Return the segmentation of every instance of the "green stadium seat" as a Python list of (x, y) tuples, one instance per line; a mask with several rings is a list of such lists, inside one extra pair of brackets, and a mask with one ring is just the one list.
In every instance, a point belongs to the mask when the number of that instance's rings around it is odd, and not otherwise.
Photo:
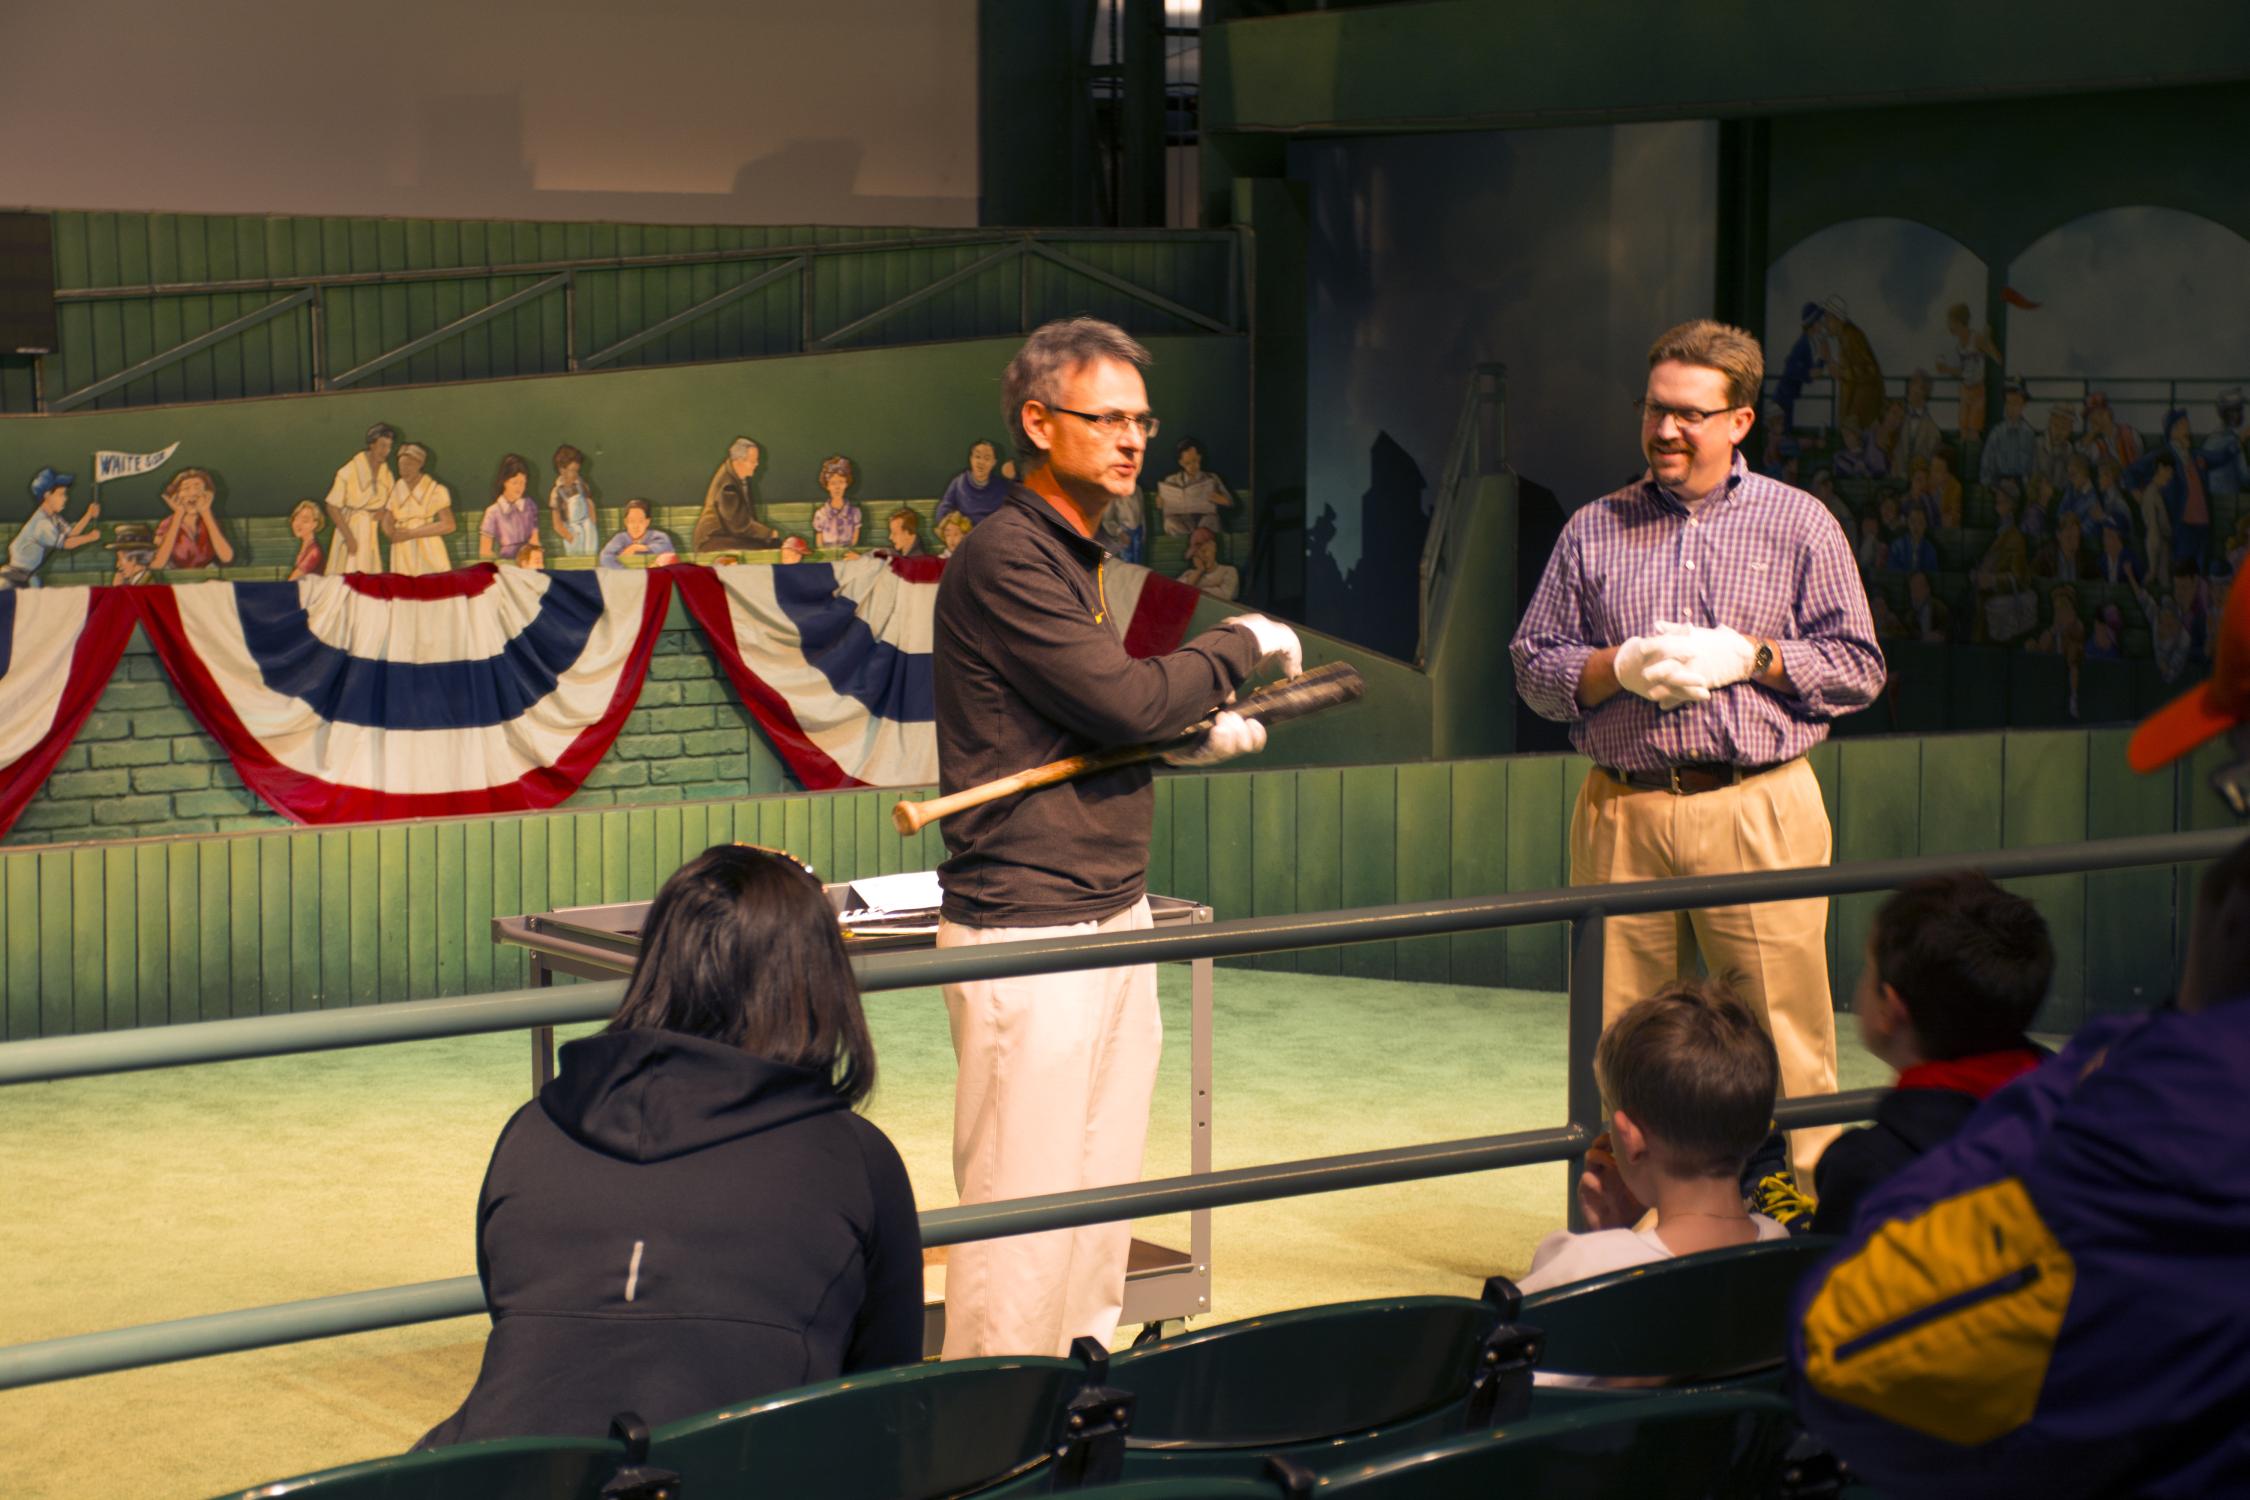
[[(1822, 1236), (1799, 1236), (1681, 1257), (1554, 1288), (1523, 1298), (1513, 1321), (1540, 1331), (1544, 1340), (1539, 1370), (1601, 1377), (1655, 1379), (1704, 1386), (1775, 1385), (1786, 1354), (1789, 1301), (1800, 1279), (1834, 1250), (1835, 1240)], [(1535, 1408), (1552, 1392), (1542, 1388)]]
[(1532, 1346), (1506, 1324), (1496, 1302), (1446, 1297), (1401, 1297), (1300, 1309), (1197, 1330), (1127, 1350), (1110, 1363), (1108, 1381), (1135, 1396), (1133, 1428), (1126, 1441), (1127, 1476), (1165, 1473), (1258, 1474), (1270, 1453), (1295, 1454), (1326, 1468), (1355, 1454), (1371, 1454), (1478, 1427), (1519, 1412), (1529, 1399)]
[(1502, 1497), (1623, 1496), (1642, 1500), (1703, 1500), (1707, 1497), (1758, 1497), (1796, 1492), (1813, 1464), (1834, 1465), (1817, 1447), (1796, 1457), (1803, 1434), (1788, 1403), (1766, 1392), (1704, 1392), (1634, 1400), (1529, 1420), (1389, 1455), (1372, 1463), (1315, 1472), (1301, 1467), (1285, 1476), (1287, 1495), (1356, 1500), (1492, 1500)]
[(377, 1459), (250, 1487), (220, 1500), (250, 1500), (254, 1497), (306, 1496), (308, 1500), (597, 1500), (605, 1484), (626, 1461), (626, 1447), (618, 1441), (528, 1438), (483, 1442)]
[(1045, 1491), (1106, 1424), (1084, 1423), (1072, 1433), (1072, 1399), (1101, 1381), (1098, 1367), (1084, 1360), (1010, 1357), (937, 1362), (847, 1377), (756, 1400), (666, 1425), (653, 1433), (647, 1462), (680, 1474), (684, 1495), (818, 1495), (830, 1500), (904, 1500), (1003, 1491)]

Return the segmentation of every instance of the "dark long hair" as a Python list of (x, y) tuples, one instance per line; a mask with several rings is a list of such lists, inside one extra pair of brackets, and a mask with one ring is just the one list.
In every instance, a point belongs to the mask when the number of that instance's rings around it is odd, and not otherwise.
[(738, 844), (709, 847), (674, 873), (657, 894), (643, 931), (641, 955), (609, 1030), (662, 1029), (718, 1041), (778, 1063), (828, 1073), (841, 1097), (855, 1105), (872, 1091), (877, 1074), (874, 1052), (834, 911), (813, 875), (786, 856)]

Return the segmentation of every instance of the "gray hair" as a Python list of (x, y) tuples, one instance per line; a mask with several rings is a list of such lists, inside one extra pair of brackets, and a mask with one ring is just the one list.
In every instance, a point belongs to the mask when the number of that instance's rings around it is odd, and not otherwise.
[(1049, 322), (1033, 332), (1012, 359), (1002, 378), (1003, 413), (1018, 456), (1032, 459), (1040, 453), (1022, 426), (1021, 411), (1026, 400), (1054, 407), (1059, 383), (1065, 373), (1097, 359), (1112, 359), (1146, 368), (1154, 364), (1151, 354), (1117, 325), (1087, 316)]
[(728, 455), (729, 460), (739, 460), (746, 457), (754, 450), (762, 454), (762, 445), (748, 437), (738, 437), (729, 444)]
[(385, 439), (396, 440), (397, 432), (390, 424), (378, 422), (367, 428), (363, 446), (371, 449), (378, 440)]
[(408, 442), (400, 447), (397, 451), (397, 456), (402, 458), (409, 454), (415, 455), (427, 465), (429, 455), (426, 447), (418, 442)]

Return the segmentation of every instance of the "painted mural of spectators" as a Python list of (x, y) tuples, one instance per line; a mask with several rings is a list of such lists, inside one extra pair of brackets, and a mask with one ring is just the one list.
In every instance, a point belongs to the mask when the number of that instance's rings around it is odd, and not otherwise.
[(1884, 405), (1881, 418), (1872, 436), (1885, 455), (1888, 472), (1894, 475), (1903, 475), (1906, 471), (1906, 407), (1902, 401), (1892, 400)]
[(2076, 449), (2075, 422), (2077, 413), (2069, 404), (2056, 403), (2048, 408), (2045, 431), (2035, 440), (2032, 478), (2049, 482), (2059, 492), (2067, 482), (2067, 459)]
[(1987, 424), (1987, 403), (1986, 384), (1989, 365), (1997, 365), (2002, 358), (1988, 327), (1972, 330), (1969, 304), (1955, 303), (1947, 310), (1947, 327), (1952, 347), (1942, 352), (1934, 368), (1939, 374), (1959, 379), (1959, 430), (1963, 438), (1983, 435)]
[(1222, 600), (1232, 601), (1238, 597), (1240, 585), (1239, 570), (1218, 560), (1218, 535), (1209, 526), (1200, 527), (1192, 534), (1188, 549), (1189, 567), (1179, 575), (1179, 581)]
[(1158, 484), (1157, 492), (1165, 535), (1191, 536), (1198, 525), (1219, 526), (1218, 509), (1232, 505), (1233, 497), (1221, 478), (1205, 467), (1205, 452), (1199, 440), (1189, 436), (1176, 445), (1177, 470)]
[(2002, 422), (1986, 435), (1980, 459), (1979, 482), (1990, 489), (2004, 479), (2026, 480), (2034, 470), (2038, 434), (2024, 417), (2027, 392), (2021, 379), (2011, 379), (2004, 388)]
[(411, 441), (398, 449), (396, 478), (388, 506), (379, 519), (382, 531), (391, 544), (391, 571), (411, 576), (448, 572), (453, 566), (444, 538), (458, 529), (449, 489), (426, 472), (429, 457), (427, 448)]
[(2138, 586), (2141, 563), (2129, 544), (2126, 530), (2117, 526), (2105, 525), (2099, 528), (2099, 556), (2095, 559), (2093, 577), (2106, 584)]
[(2160, 451), (2143, 457), (2148, 469), (2148, 479), (2134, 488), (2136, 504), (2141, 516), (2149, 581), (2157, 587), (2168, 586), (2171, 573), (2173, 528), (2167, 497), (2177, 472), (2175, 464), (2167, 452)]
[(1938, 571), (1940, 564), (1937, 550), (1929, 535), (1927, 513), (1918, 507), (1905, 512), (1905, 530), (1892, 542), (1888, 562), (1890, 571), (1905, 573)]
[(235, 552), (214, 512), (215, 482), (209, 470), (192, 467), (179, 469), (166, 484), (161, 497), (170, 514), (155, 528), (158, 545), (169, 561), (155, 565), (177, 571), (207, 568), (234, 562)]
[(1914, 572), (1908, 578), (1908, 609), (1905, 621), (1909, 637), (1925, 644), (1947, 644), (1951, 639), (1952, 623), (1949, 605), (1934, 595), (1929, 575), (1925, 572)]
[[(2128, 484), (2157, 483), (2171, 528), (2172, 562), (2176, 571), (2184, 561), (2192, 560), (2199, 570), (2208, 565), (2212, 522), (2207, 456), (2196, 447), (2186, 409), (2176, 408), (2167, 413), (2163, 425), (2164, 443), (2125, 471)], [(2170, 470), (2168, 477), (2159, 478), (2159, 466)]]
[(1838, 425), (1848, 422), (1863, 430), (1874, 428), (1881, 421), (1884, 405), (1883, 374), (1865, 332), (1849, 319), (1847, 306), (1841, 298), (1832, 297), (1824, 303), (1821, 327), (1829, 348), (1821, 372), (1837, 382)]
[(1800, 332), (1785, 357), (1773, 397), (1780, 413), (1779, 425), (1784, 428), (1795, 427), (1795, 405), (1813, 374), (1819, 358), (1814, 342), (1824, 311), (1818, 303), (1808, 302), (1801, 307)]
[(848, 501), (847, 494), (856, 479), (856, 467), (849, 458), (839, 454), (824, 460), (819, 471), (819, 482), (826, 498), (815, 511), (813, 524), (816, 540), (824, 548), (849, 548), (857, 546), (863, 526), (863, 513), (859, 506)]
[(1853, 422), (1844, 422), (1839, 428), (1839, 445), (1834, 460), (1834, 471), (1839, 478), (1878, 479), (1885, 477), (1889, 471), (1888, 457), (1875, 435)]
[(637, 498), (626, 501), (622, 529), (610, 539), (598, 556), (597, 567), (623, 568), (634, 565), (627, 559), (643, 559), (646, 566), (662, 566), (678, 561), (676, 544), (668, 534), (653, 524), (652, 506), (646, 499)]
[(1932, 378), (1929, 372), (1917, 368), (1909, 377), (1903, 412), (1903, 427), (1893, 464), (1894, 472), (1911, 468), (1915, 462), (1926, 463), (1939, 452), (1942, 431), (1930, 410)]
[(2093, 391), (2086, 396), (2084, 406), (2085, 430), (2078, 443), (2079, 448), (2097, 467), (2103, 459), (2113, 460), (2122, 469), (2141, 456), (2142, 446), (2139, 434), (2131, 426), (2118, 423), (2105, 392)]
[(330, 576), (351, 572), (379, 573), (385, 570), (378, 540), (378, 513), (386, 508), (396, 480), (387, 460), (397, 440), (396, 429), (380, 421), (366, 429), (363, 450), (338, 468), (323, 504), (334, 531), (324, 566)]
[(497, 469), (491, 503), (484, 512), (479, 529), (479, 557), (521, 561), (525, 548), (537, 540), (538, 511), (526, 494), (529, 481), (529, 467), (527, 459), (513, 453), (502, 456)]
[(989, 440), (979, 439), (968, 450), (965, 468), (949, 482), (934, 513), (933, 522), (941, 531), (947, 518), (960, 513), (973, 525), (989, 516), (1004, 501), (1012, 486), (1012, 465), (1003, 466), (1000, 462), (996, 445)]
[(2246, 425), (2244, 393), (2242, 387), (2230, 387), (2221, 392), (2216, 403), (2218, 429), (2205, 439), (2202, 451), (2206, 462), (2208, 483), (2213, 494), (2232, 496), (2250, 492), (2250, 425)]
[(2080, 521), (2076, 515), (2064, 513), (2057, 522), (2053, 537), (2040, 545), (2034, 557), (2034, 571), (2038, 576), (2073, 581), (2092, 577), (2094, 569), (2093, 556), (2085, 545)]
[(1940, 525), (1946, 527), (1960, 527), (1963, 523), (1964, 492), (1962, 482), (1954, 473), (1951, 461), (1943, 451), (1932, 456), (1929, 467), (1932, 487), (1938, 497)]

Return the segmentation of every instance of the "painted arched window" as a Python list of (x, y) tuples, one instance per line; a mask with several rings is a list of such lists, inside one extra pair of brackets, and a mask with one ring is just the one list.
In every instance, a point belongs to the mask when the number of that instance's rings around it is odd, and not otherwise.
[(1942, 427), (1954, 428), (1959, 414), (1959, 376), (1963, 340), (1949, 328), (1948, 312), (1963, 309), (1969, 348), (1985, 325), (1986, 268), (1979, 258), (1947, 234), (1910, 219), (1871, 216), (1832, 225), (1795, 244), (1768, 267), (1766, 304), (1768, 403), (1784, 407), (1793, 428), (1831, 431), (1847, 418), (1870, 426), (1888, 401), (1906, 399), (1910, 378), (1918, 371), (1930, 378), (1929, 408)]
[(2009, 266), (2007, 281), (2017, 300), (2008, 312), (2006, 348), (2009, 373), (2025, 377), (2034, 406), (2082, 405), (2091, 393), (2100, 392), (2118, 419), (2153, 437), (2170, 408), (2185, 409), (2198, 436), (2212, 430), (2219, 392), (2250, 383), (2250, 240), (2199, 215), (2169, 208), (2134, 206), (2099, 211), (2059, 226), (2028, 246)]

